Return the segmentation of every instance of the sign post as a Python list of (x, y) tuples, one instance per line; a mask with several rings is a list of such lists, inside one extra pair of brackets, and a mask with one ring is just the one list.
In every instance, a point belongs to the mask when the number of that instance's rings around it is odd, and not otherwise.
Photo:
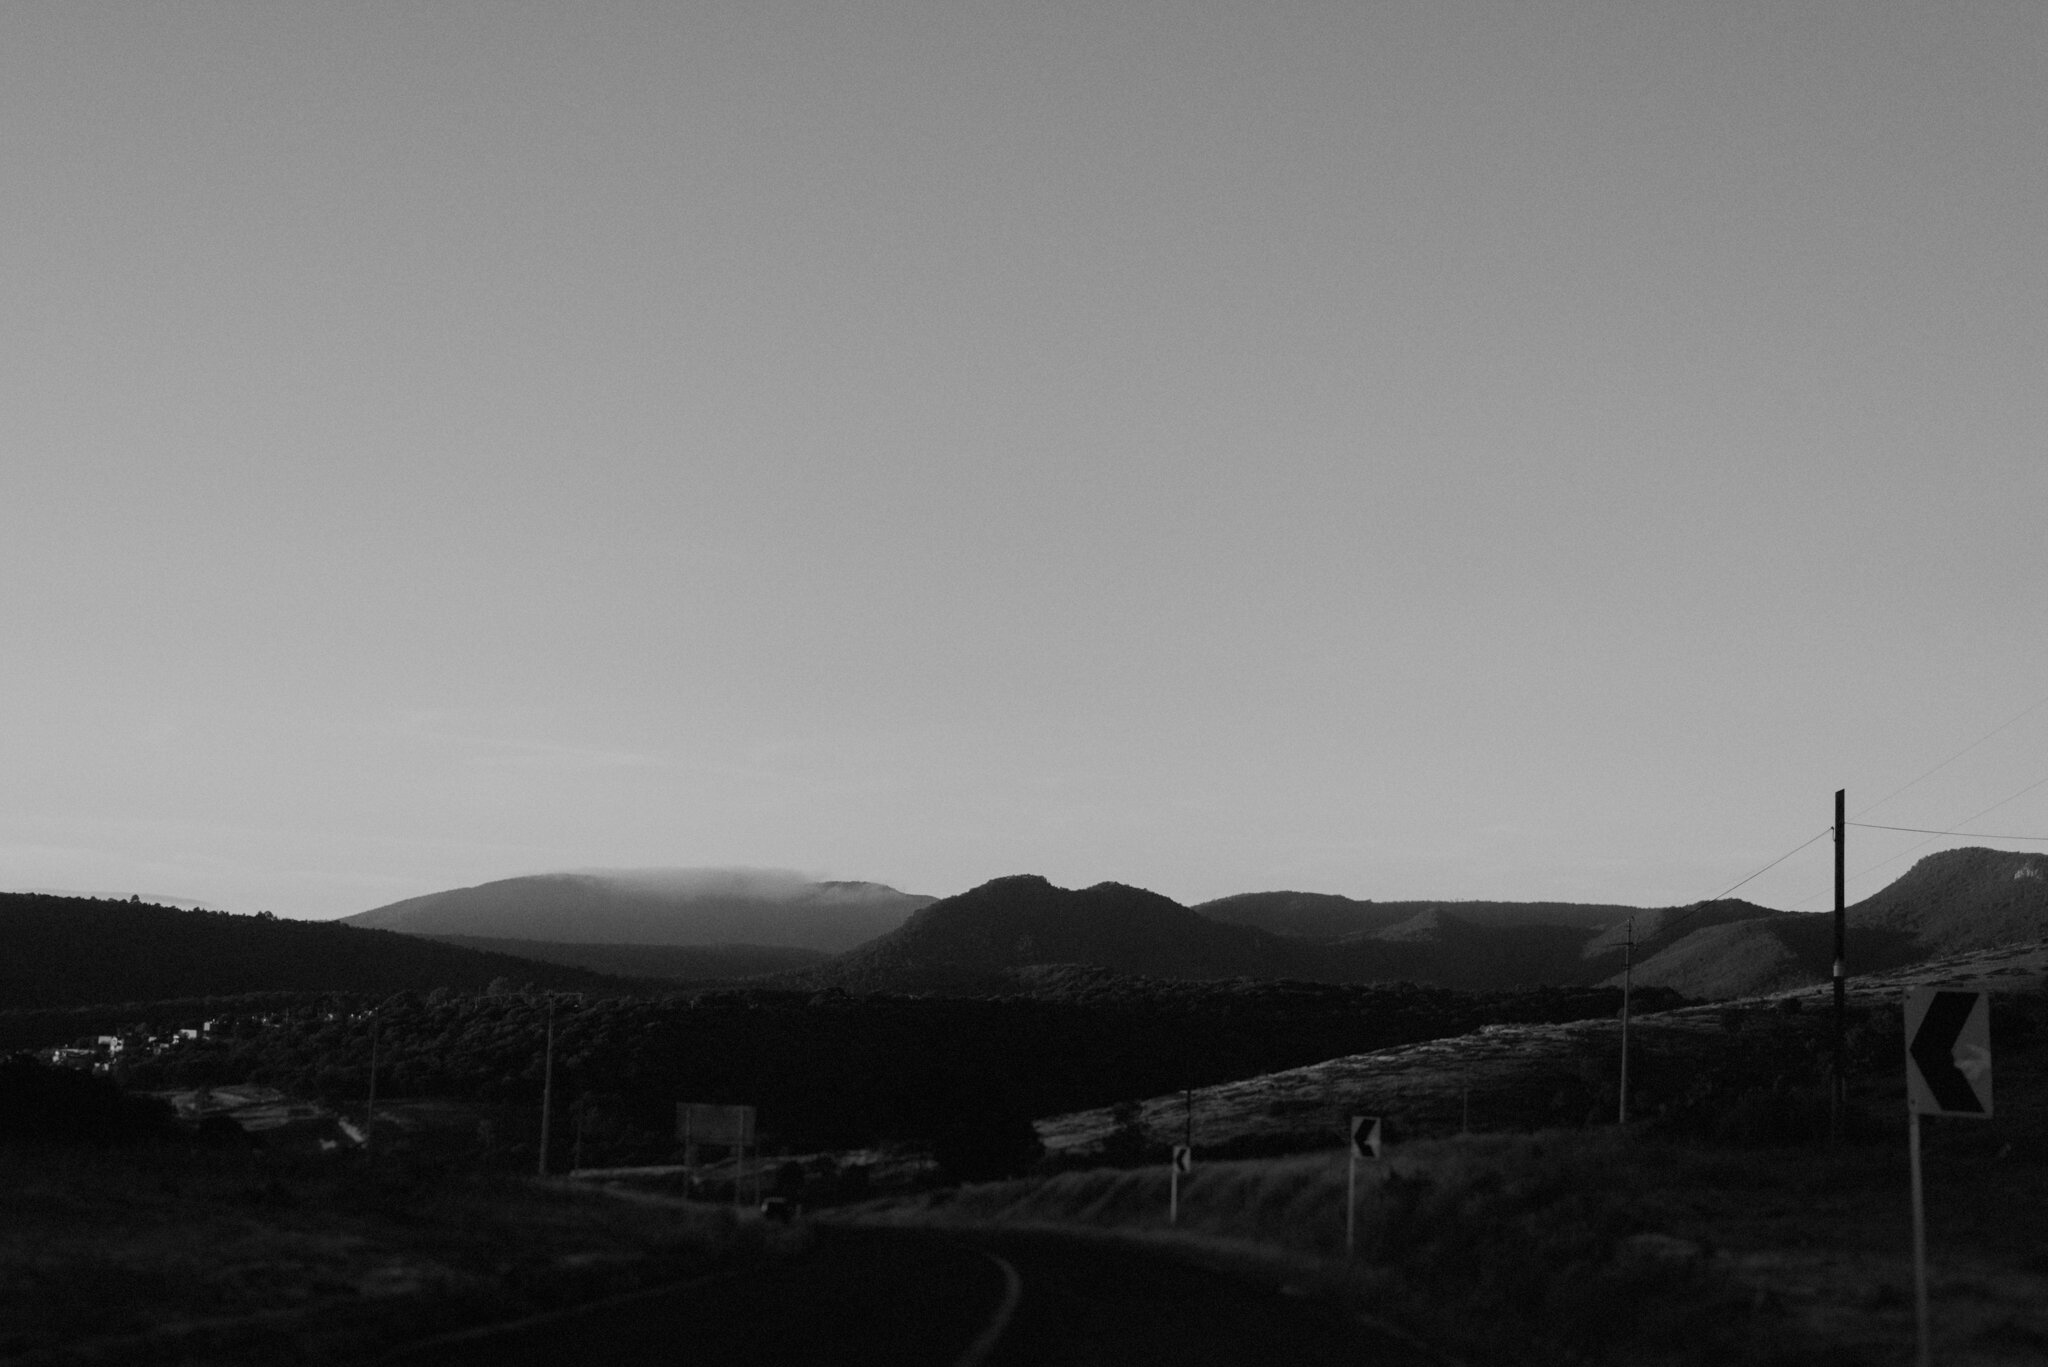
[(1345, 1246), (1347, 1256), (1355, 1251), (1356, 1194), (1358, 1162), (1361, 1156), (1376, 1160), (1381, 1157), (1382, 1147), (1381, 1121), (1378, 1117), (1358, 1116), (1350, 1116), (1349, 1127), (1350, 1138), (1347, 1183)]
[(1908, 990), (1904, 1012), (1918, 1364), (1928, 1367), (1931, 1352), (1925, 1243), (1925, 1223), (1920, 1128), (1922, 1114), (1987, 1119), (1993, 1114), (1988, 993), (1920, 987)]
[(746, 1149), (755, 1139), (756, 1110), (753, 1106), (697, 1103), (677, 1103), (677, 1138), (685, 1144), (686, 1163), (694, 1167), (694, 1149), (699, 1142), (728, 1147), (734, 1155), (733, 1195), (735, 1207), (741, 1204), (741, 1184)]
[(1170, 1173), (1169, 1225), (1177, 1225), (1178, 1207), (1178, 1190), (1181, 1176), (1191, 1171), (1192, 1163), (1192, 1147), (1184, 1144), (1173, 1146)]

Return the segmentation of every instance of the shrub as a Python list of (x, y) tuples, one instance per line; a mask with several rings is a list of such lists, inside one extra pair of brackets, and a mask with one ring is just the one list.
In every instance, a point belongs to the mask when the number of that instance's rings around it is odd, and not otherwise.
[(89, 1144), (128, 1144), (166, 1138), (175, 1133), (175, 1114), (167, 1103), (154, 1098), (131, 1096), (107, 1079), (70, 1069), (51, 1066), (23, 1054), (0, 1062), (0, 1140)]
[(932, 1154), (943, 1175), (951, 1181), (976, 1182), (991, 1181), (1021, 1175), (1043, 1155), (1043, 1146), (1027, 1110), (996, 1098), (987, 1098), (956, 1108), (940, 1122), (933, 1137)]
[(1827, 1138), (1830, 1122), (1828, 1101), (1823, 1091), (1811, 1088), (1787, 1088), (1779, 1089), (1754, 1089), (1740, 1094), (1713, 1128), (1715, 1140), (1747, 1147), (1782, 1147), (1823, 1141)]

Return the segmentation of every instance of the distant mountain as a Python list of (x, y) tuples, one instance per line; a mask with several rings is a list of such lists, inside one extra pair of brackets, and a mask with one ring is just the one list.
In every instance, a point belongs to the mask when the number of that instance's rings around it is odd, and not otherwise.
[(1249, 926), (1276, 935), (1332, 941), (1342, 936), (1372, 932), (1404, 922), (1423, 908), (1419, 904), (1397, 903), (1383, 904), (1336, 895), (1285, 891), (1240, 894), (1197, 904), (1191, 909), (1218, 922)]
[(1430, 912), (1443, 912), (1467, 924), (1486, 927), (1528, 925), (1604, 928), (1641, 913), (1639, 908), (1618, 905), (1547, 902), (1447, 901), (1374, 902), (1329, 894), (1278, 891), (1240, 894), (1195, 905), (1194, 910), (1214, 920), (1251, 926), (1277, 934), (1311, 939), (1330, 940), (1388, 929)]
[(498, 978), (549, 989), (619, 995), (655, 986), (568, 967), (471, 950), (419, 938), (338, 924), (187, 910), (147, 903), (0, 893), (0, 1011), (281, 991), (391, 992), (445, 987), (460, 991), (479, 991)]
[(449, 935), (423, 937), (469, 949), (502, 954), (632, 978), (669, 980), (690, 985), (734, 981), (809, 968), (826, 961), (830, 956), (823, 951), (785, 946), (743, 945), (655, 945), (571, 943)]
[[(1288, 978), (1325, 983), (1410, 982), (1480, 990), (1620, 983), (1633, 922), (1633, 981), (1703, 998), (1750, 995), (1825, 981), (1832, 967), (1832, 917), (1779, 911), (1732, 898), (1668, 909), (1553, 903), (1373, 903), (1295, 892), (1243, 895), (1189, 909), (1155, 893), (1110, 882), (1074, 892), (1032, 875), (999, 879), (923, 908), (903, 928), (787, 981), (856, 989), (999, 995), (1018, 991), (1027, 968), (1042, 976), (1057, 964), (1162, 979)], [(1975, 850), (1930, 856), (1899, 881), (1848, 912), (1851, 973), (1885, 970), (1958, 951), (2048, 938), (2048, 857)]]
[(1079, 890), (1060, 889), (1041, 877), (1026, 875), (998, 879), (924, 908), (896, 931), (789, 981), (867, 991), (922, 991), (998, 995), (1017, 990), (1016, 970), (1043, 965), (1089, 965), (1097, 969), (1161, 979), (1283, 978), (1326, 983), (1415, 982), (1478, 989), (1589, 982), (1605, 975), (1581, 953), (1590, 931), (1569, 926), (1474, 926), (1433, 908), (1377, 930), (1319, 942), (1216, 920), (1153, 892), (1110, 882)]
[(346, 924), (419, 934), (589, 944), (700, 946), (739, 944), (808, 948), (829, 953), (842, 951), (899, 928), (910, 914), (935, 899), (868, 882), (812, 882), (793, 874), (748, 870), (649, 870), (569, 872), (518, 877), (411, 898), (345, 918)]

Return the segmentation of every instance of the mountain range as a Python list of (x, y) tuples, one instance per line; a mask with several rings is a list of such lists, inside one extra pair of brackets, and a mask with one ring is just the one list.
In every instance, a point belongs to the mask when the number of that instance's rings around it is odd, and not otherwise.
[[(1327, 982), (1409, 981), (1472, 989), (1619, 983), (1627, 964), (1635, 982), (1701, 998), (1749, 995), (1810, 985), (1829, 977), (1834, 955), (1832, 915), (1784, 912), (1731, 898), (1666, 909), (1547, 903), (1373, 903), (1299, 891), (1247, 894), (1189, 908), (1150, 892), (1113, 883), (1067, 891), (1033, 875), (998, 879), (922, 908), (897, 930), (788, 979), (864, 991), (1018, 991), (1021, 970), (1037, 964), (1083, 964), (1157, 979), (1286, 978)], [(1846, 911), (1847, 959), (1851, 974), (1881, 971), (1973, 949), (2048, 939), (2048, 856), (1963, 848), (1925, 857), (1896, 882)]]
[[(1329, 983), (1410, 982), (1479, 990), (1617, 983), (1627, 961), (1635, 983), (1704, 998), (1752, 995), (1825, 982), (1833, 959), (1832, 916), (1777, 911), (1733, 898), (1672, 908), (1505, 902), (1369, 902), (1306, 892), (1257, 892), (1190, 907), (1144, 889), (1113, 883), (1065, 890), (1034, 874), (998, 878), (950, 898), (934, 899), (867, 882), (812, 883), (791, 875), (697, 872), (644, 874), (566, 873), (517, 878), (405, 900), (335, 923), (309, 923), (94, 899), (0, 894), (0, 931), (11, 952), (0, 961), (0, 1011), (276, 990), (378, 992), (441, 986), (472, 991), (496, 981), (612, 995), (739, 981), (792, 990), (1027, 995), (1102, 973), (1155, 980), (1292, 980)], [(1847, 910), (1850, 975), (1884, 971), (1960, 952), (2048, 939), (2048, 855), (1961, 848), (1925, 857), (1893, 884)]]

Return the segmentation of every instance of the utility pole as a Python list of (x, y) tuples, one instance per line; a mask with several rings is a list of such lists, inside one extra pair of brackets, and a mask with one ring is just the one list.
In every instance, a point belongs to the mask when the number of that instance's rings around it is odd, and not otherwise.
[(374, 1007), (371, 1012), (370, 1069), (365, 1115), (363, 1144), (366, 1150), (371, 1146), (374, 1122), (378, 1060), (378, 1043), (379, 1013)]
[(552, 1098), (552, 1056), (554, 1040), (554, 1001), (551, 994), (548, 1000), (541, 1123), (538, 1151), (537, 1174), (542, 1177), (547, 1177)]
[(1835, 792), (1834, 889), (1834, 958), (1832, 971), (1834, 1031), (1833, 1071), (1830, 1092), (1830, 1137), (1836, 1142), (1841, 1141), (1846, 1097), (1846, 1054), (1845, 1033), (1846, 999), (1845, 842), (1846, 832), (1844, 789)]
[(1634, 918), (1630, 917), (1626, 923), (1627, 935), (1625, 947), (1624, 993), (1621, 1015), (1621, 1061), (1618, 1118), (1618, 1124), (1625, 1126), (1628, 1118), (1629, 1044), (1629, 1033), (1632, 980), (1633, 929)]

